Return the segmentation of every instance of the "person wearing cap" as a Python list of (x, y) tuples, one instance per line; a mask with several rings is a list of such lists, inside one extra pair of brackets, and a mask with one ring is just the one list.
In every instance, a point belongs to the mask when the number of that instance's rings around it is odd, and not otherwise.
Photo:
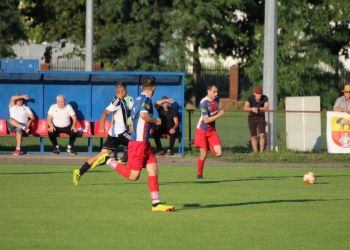
[(16, 133), (16, 148), (12, 155), (18, 155), (22, 154), (21, 148), (22, 138), (24, 134), (29, 134), (30, 130), (30, 125), (34, 120), (34, 116), (30, 108), (23, 103), (29, 99), (28, 95), (17, 95), (11, 97), (9, 104), (9, 109), (10, 117), (8, 121), (8, 125), (10, 132), (15, 131)]
[(172, 155), (175, 142), (178, 135), (178, 129), (179, 123), (178, 112), (174, 108), (168, 105), (174, 103), (174, 100), (164, 95), (160, 100), (156, 101), (154, 105), (162, 122), (161, 121), (161, 125), (157, 126), (154, 131), (153, 135), (157, 148), (157, 155), (163, 155), (164, 153), (160, 139), (162, 135), (167, 134), (170, 136), (169, 147), (167, 151), (166, 150), (166, 155)]
[(343, 91), (342, 89), (343, 94), (344, 95), (338, 98), (337, 99), (333, 107), (333, 111), (344, 112), (350, 113), (350, 85), (348, 84), (347, 83), (344, 87)]
[(258, 86), (254, 88), (254, 95), (249, 96), (244, 106), (244, 110), (249, 112), (248, 119), (248, 124), (250, 132), (251, 138), (251, 143), (254, 153), (258, 153), (257, 136), (257, 129), (259, 132), (259, 146), (260, 152), (264, 152), (265, 142), (265, 128), (266, 124), (265, 117), (265, 112), (267, 112), (269, 108), (268, 99), (267, 95), (263, 95), (263, 91), (261, 87)]

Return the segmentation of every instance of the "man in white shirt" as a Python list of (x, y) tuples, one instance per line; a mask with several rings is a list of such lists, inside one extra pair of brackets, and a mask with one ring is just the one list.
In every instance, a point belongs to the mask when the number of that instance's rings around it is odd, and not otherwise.
[[(114, 100), (106, 107), (102, 115), (100, 120), (101, 124), (99, 133), (105, 133), (105, 125), (106, 117), (110, 114), (112, 114), (112, 126), (109, 130), (107, 139), (103, 146), (101, 151), (98, 155), (90, 157), (81, 167), (82, 168), (73, 170), (73, 185), (77, 186), (80, 179), (82, 175), (86, 173), (89, 169), (105, 163), (105, 156), (107, 156), (112, 152), (116, 152), (119, 146), (123, 145), (127, 147), (130, 137), (128, 118), (130, 115), (130, 111), (132, 107), (133, 101), (132, 97), (126, 97), (127, 91), (125, 82), (117, 82), (116, 87), (116, 96)], [(124, 154), (124, 160), (126, 160)]]
[(59, 146), (57, 140), (57, 135), (62, 132), (69, 135), (69, 143), (67, 147), (67, 152), (72, 155), (78, 154), (73, 150), (73, 146), (76, 139), (77, 133), (76, 125), (77, 119), (76, 115), (71, 105), (67, 104), (63, 95), (58, 95), (56, 98), (56, 104), (51, 105), (49, 110), (47, 119), (48, 123), (48, 134), (51, 141), (54, 147), (52, 152), (55, 154), (59, 154), (60, 152)]
[(23, 132), (27, 134), (29, 134), (30, 130), (30, 125), (34, 120), (34, 116), (32, 112), (29, 107), (27, 107), (24, 103), (24, 101), (29, 99), (28, 95), (20, 95), (16, 96), (12, 96), (9, 103), (9, 109), (10, 117), (8, 121), (8, 126), (10, 131), (16, 131), (16, 148), (14, 152), (13, 151), (13, 155), (18, 155), (22, 154), (21, 149), (21, 145), (23, 134)]
[(350, 84), (346, 84), (344, 87), (343, 91), (342, 89), (343, 94), (344, 95), (338, 98), (337, 98), (333, 108), (333, 111), (344, 112), (350, 113)]

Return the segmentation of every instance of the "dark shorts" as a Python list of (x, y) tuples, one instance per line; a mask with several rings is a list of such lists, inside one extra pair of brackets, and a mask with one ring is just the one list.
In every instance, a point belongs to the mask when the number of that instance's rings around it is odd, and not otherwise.
[(130, 138), (130, 134), (129, 134), (125, 132), (125, 133), (120, 134), (116, 137), (111, 137), (113, 136), (108, 135), (107, 139), (103, 145), (103, 147), (101, 148), (114, 151), (121, 145), (127, 146), (129, 142)]
[(263, 116), (249, 116), (248, 119), (248, 123), (251, 136), (257, 136), (257, 129), (259, 132), (259, 134), (261, 134), (265, 133), (265, 129), (266, 125), (265, 117)]

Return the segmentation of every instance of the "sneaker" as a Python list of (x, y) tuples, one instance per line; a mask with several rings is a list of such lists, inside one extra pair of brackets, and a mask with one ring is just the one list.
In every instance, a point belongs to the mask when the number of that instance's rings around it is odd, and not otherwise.
[(157, 204), (152, 206), (152, 212), (173, 212), (175, 210), (175, 206), (169, 205), (163, 203), (159, 203)]
[(203, 179), (203, 175), (197, 175), (197, 179)]
[(168, 149), (166, 153), (166, 156), (170, 156), (173, 155), (173, 154), (172, 150)]
[(164, 154), (163, 150), (161, 150), (157, 152), (156, 155), (161, 156), (165, 155)]
[(81, 176), (80, 173), (79, 169), (75, 169), (74, 171), (73, 169), (73, 184), (74, 186), (78, 186), (79, 181)]
[(17, 156), (17, 155), (21, 155), (21, 153), (20, 149), (15, 149), (15, 150), (12, 155)]
[(77, 151), (76, 153), (73, 148), (67, 148), (66, 152), (67, 151), (70, 155), (77, 155)]
[(91, 168), (93, 169), (100, 165), (101, 165), (105, 164), (110, 157), (108, 153), (104, 153), (100, 155), (95, 161), (92, 165)]
[(56, 147), (54, 147), (54, 149), (52, 151), (53, 154), (60, 154), (60, 149)]

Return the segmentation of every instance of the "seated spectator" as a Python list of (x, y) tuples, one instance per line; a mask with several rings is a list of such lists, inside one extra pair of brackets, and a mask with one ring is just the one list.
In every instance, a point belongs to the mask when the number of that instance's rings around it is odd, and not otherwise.
[(347, 83), (344, 87), (343, 91), (342, 89), (343, 94), (344, 95), (338, 98), (337, 98), (333, 108), (333, 111), (344, 112), (350, 113), (350, 85), (348, 84)]
[(30, 108), (25, 105), (24, 102), (29, 99), (28, 95), (19, 95), (17, 96), (12, 96), (9, 103), (9, 107), (10, 117), (8, 121), (8, 125), (10, 132), (16, 132), (16, 148), (12, 155), (18, 155), (22, 154), (21, 148), (22, 138), (24, 134), (29, 134), (32, 121), (34, 121), (34, 116)]
[(77, 131), (76, 126), (77, 118), (73, 109), (70, 104), (66, 104), (65, 97), (62, 95), (58, 95), (56, 99), (57, 103), (52, 105), (49, 110), (47, 119), (48, 123), (48, 134), (51, 141), (54, 147), (52, 152), (55, 154), (59, 154), (60, 152), (59, 146), (57, 141), (57, 137), (61, 132), (65, 133), (69, 135), (69, 143), (67, 146), (67, 152), (71, 155), (77, 155), (73, 148), (77, 135)]
[(169, 147), (167, 151), (166, 150), (166, 155), (172, 155), (174, 146), (175, 140), (178, 136), (178, 128), (179, 124), (178, 111), (168, 105), (174, 102), (174, 100), (165, 96), (164, 96), (154, 104), (154, 105), (158, 112), (159, 116), (161, 120), (161, 125), (157, 126), (154, 131), (153, 135), (157, 148), (157, 155), (164, 155), (164, 153), (160, 139), (163, 134), (169, 134), (170, 138)]

